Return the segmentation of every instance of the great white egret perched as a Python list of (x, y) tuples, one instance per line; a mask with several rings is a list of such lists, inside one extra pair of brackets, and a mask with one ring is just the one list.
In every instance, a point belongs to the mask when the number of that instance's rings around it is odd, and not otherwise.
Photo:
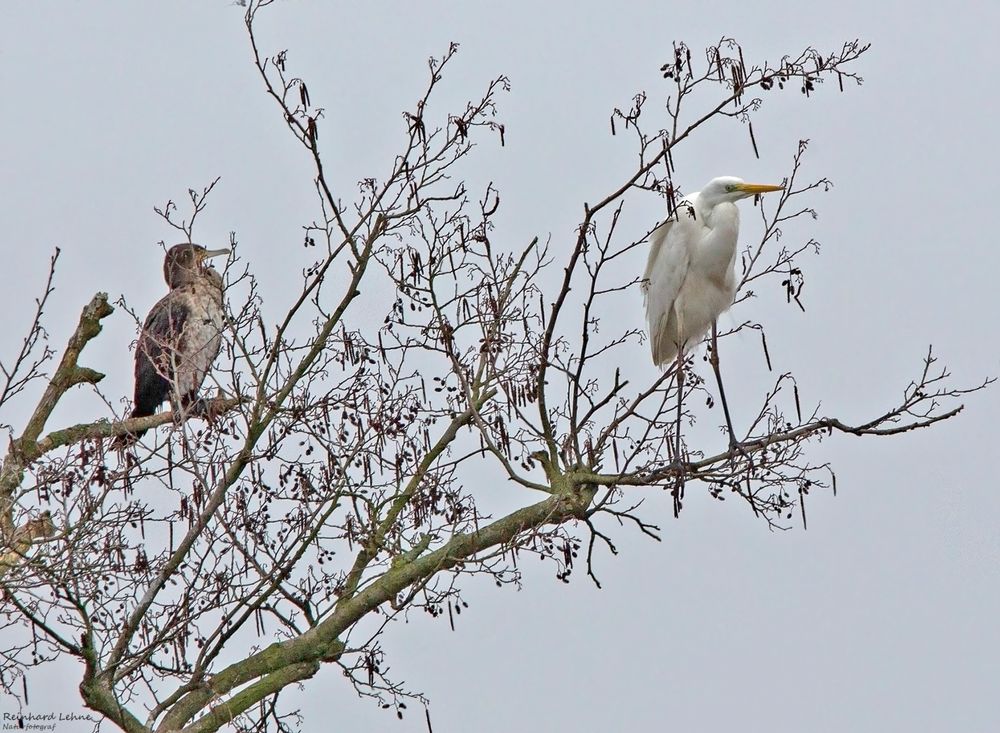
[(731, 441), (736, 442), (728, 412), (718, 367), (715, 324), (718, 316), (730, 307), (734, 299), (737, 285), (735, 270), (739, 224), (738, 200), (757, 194), (782, 190), (783, 186), (747, 183), (737, 177), (720, 177), (712, 180), (700, 191), (687, 196), (678, 203), (670, 217), (652, 233), (650, 250), (642, 284), (653, 360), (656, 365), (665, 366), (674, 359), (677, 363), (678, 393), (683, 380), (682, 369), (685, 349), (694, 347), (711, 327), (713, 337), (711, 360), (718, 380)]

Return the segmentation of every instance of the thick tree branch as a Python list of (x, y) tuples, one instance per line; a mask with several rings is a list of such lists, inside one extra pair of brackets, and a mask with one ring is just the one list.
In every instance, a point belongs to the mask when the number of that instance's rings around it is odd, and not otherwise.
[(108, 303), (106, 293), (97, 293), (83, 310), (76, 328), (71, 336), (61, 359), (45, 390), (20, 436), (12, 441), (0, 471), (0, 537), (4, 538), (5, 545), (14, 532), (13, 519), (13, 499), (15, 491), (22, 482), (25, 468), (41, 454), (37, 440), (57, 403), (70, 388), (81, 383), (97, 384), (104, 375), (94, 370), (78, 365), (79, 356), (86, 344), (101, 332), (101, 321), (115, 311)]

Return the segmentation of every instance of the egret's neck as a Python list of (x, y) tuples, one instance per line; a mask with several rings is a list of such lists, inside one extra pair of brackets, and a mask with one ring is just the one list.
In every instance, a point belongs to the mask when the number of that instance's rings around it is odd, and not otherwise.
[(739, 209), (735, 203), (728, 201), (723, 201), (715, 203), (707, 203), (700, 197), (695, 203), (697, 215), (704, 226), (714, 229), (721, 226), (731, 225), (738, 228), (739, 222)]
[(709, 232), (702, 242), (701, 253), (706, 265), (710, 268), (728, 269), (736, 253), (739, 224), (739, 210), (735, 203), (729, 202), (722, 202), (698, 211), (702, 224)]

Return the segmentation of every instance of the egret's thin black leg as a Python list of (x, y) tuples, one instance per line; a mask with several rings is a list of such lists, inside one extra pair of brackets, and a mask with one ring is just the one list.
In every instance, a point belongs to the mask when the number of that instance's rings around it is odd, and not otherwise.
[(673, 494), (674, 512), (675, 517), (679, 516), (684, 486), (684, 474), (682, 456), (681, 438), (682, 404), (684, 380), (684, 357), (683, 350), (678, 350), (675, 367), (677, 388), (677, 405), (676, 410), (675, 433), (674, 463), (677, 473)]
[(727, 425), (731, 446), (738, 444), (735, 434), (725, 394), (719, 364), (718, 349), (717, 326), (713, 320), (711, 333), (712, 337), (711, 352), (709, 360), (715, 374)]
[(715, 374), (729, 434), (730, 448), (735, 448), (752, 463), (752, 459), (743, 448), (741, 442), (736, 438), (725, 394), (719, 363), (718, 349), (717, 326), (713, 321), (711, 333), (712, 337), (711, 352), (709, 360), (713, 368)]

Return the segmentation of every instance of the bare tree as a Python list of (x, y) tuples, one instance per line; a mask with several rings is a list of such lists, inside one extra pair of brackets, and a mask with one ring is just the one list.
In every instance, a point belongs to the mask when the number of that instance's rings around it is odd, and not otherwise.
[[(656, 191), (672, 209), (678, 193), (671, 156), (710, 120), (730, 117), (756, 148), (751, 122), (766, 96), (787, 87), (810, 98), (832, 83), (842, 90), (862, 82), (855, 69), (868, 46), (852, 40), (828, 55), (812, 49), (776, 61), (748, 63), (740, 46), (726, 38), (700, 55), (679, 44), (663, 71), (672, 86), (663, 129), (648, 130), (645, 94), (611, 116), (611, 133), (635, 136), (635, 169), (586, 205), (573, 240), (511, 242), (492, 225), (501, 200), (492, 184), (476, 192), (462, 182), (478, 141), (504, 138), (496, 102), (509, 84), (500, 76), (462, 110), (440, 112), (434, 97), (456, 57), (457, 45), (429, 62), (426, 86), (404, 116), (403, 144), (380, 177), (363, 180), (353, 197), (335, 188), (324, 167), (322, 114), (284, 53), (266, 54), (254, 32), (268, 0), (250, 0), (244, 16), (258, 72), (283, 119), (314, 165), (318, 218), (305, 227), (301, 289), (293, 295), (261, 292), (252, 270), (234, 255), (227, 268), (229, 321), (224, 352), (214, 373), (219, 389), (207, 421), (170, 413), (50, 429), (49, 416), (68, 389), (100, 383), (102, 374), (80, 365), (82, 351), (114, 309), (100, 292), (85, 308), (58, 364), (45, 339), (42, 313), (53, 284), (51, 273), (19, 353), (4, 363), (0, 403), (40, 392), (33, 415), (12, 434), (0, 477), (4, 640), (0, 680), (8, 693), (20, 695), (23, 675), (35, 664), (77, 659), (84, 704), (125, 731), (213, 731), (230, 723), (241, 729), (293, 728), (296, 716), (278, 701), (284, 688), (313, 677), (323, 664), (338, 665), (356, 691), (402, 713), (415, 693), (386, 676), (380, 636), (387, 624), (412, 608), (437, 616), (461, 612), (463, 578), (483, 574), (499, 584), (518, 583), (517, 557), (531, 553), (551, 560), (562, 581), (581, 565), (596, 583), (594, 560), (623, 531), (639, 531), (657, 540), (662, 517), (643, 509), (643, 497), (654, 490), (672, 491), (676, 514), (692, 490), (747, 503), (748, 515), (778, 527), (805, 518), (805, 496), (833, 486), (833, 468), (808, 460), (809, 443), (835, 432), (887, 437), (954, 417), (967, 390), (953, 388), (930, 352), (901, 396), (858, 424), (848, 424), (801, 403), (793, 375), (778, 375), (737, 446), (688, 445), (684, 433), (694, 421), (720, 421), (693, 363), (683, 388), (682, 419), (674, 417), (677, 385), (673, 369), (651, 376), (644, 333), (616, 325), (613, 314), (642, 307), (638, 285), (647, 240), (618, 234), (627, 202)], [(803, 179), (804, 141), (790, 159), (786, 189), (770, 210), (761, 204), (762, 235), (742, 249), (742, 283), (734, 310), (767, 282), (786, 289), (789, 303), (800, 302), (803, 257), (816, 247), (813, 240), (789, 244), (781, 229), (812, 214), (813, 198), (829, 182)], [(537, 500), (497, 519), (486, 516), (476, 504), (484, 482), (507, 481), (538, 492)], [(190, 194), (191, 213), (184, 221), (172, 202), (157, 211), (189, 239), (212, 186)], [(111, 437), (158, 426), (134, 449), (111, 450)], [(756, 329), (770, 369), (763, 324), (745, 321), (719, 337)]]

